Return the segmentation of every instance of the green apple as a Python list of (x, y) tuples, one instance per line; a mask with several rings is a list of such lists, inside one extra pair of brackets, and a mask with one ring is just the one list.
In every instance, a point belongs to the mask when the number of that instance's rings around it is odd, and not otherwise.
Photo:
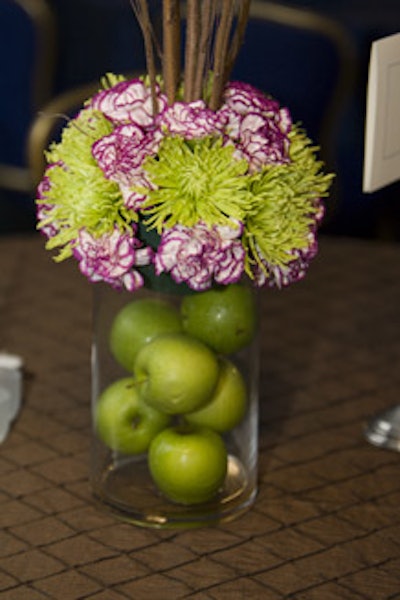
[(233, 354), (250, 343), (255, 333), (256, 325), (256, 310), (252, 291), (249, 287), (239, 284), (232, 284), (224, 287), (217, 288), (191, 295), (186, 295), (182, 302), (181, 309), (183, 328), (187, 333), (196, 337), (221, 354)]
[(168, 425), (170, 420), (166, 415), (149, 406), (140, 399), (134, 379), (130, 377), (117, 380), (105, 389), (99, 397), (95, 410), (95, 426), (100, 439), (111, 449), (126, 454), (138, 454), (146, 452), (153, 437)]
[(135, 376), (139, 385), (139, 392), (144, 401), (158, 410), (170, 415), (191, 412), (206, 404), (213, 395), (219, 375), (219, 362), (215, 354), (203, 343), (185, 334), (179, 333), (159, 335), (141, 348), (137, 356), (134, 367)]
[(203, 407), (196, 411), (185, 415), (185, 419), (189, 424), (207, 427), (221, 433), (231, 430), (240, 423), (244, 416), (246, 410), (247, 402), (246, 386), (242, 376), (238, 369), (232, 362), (224, 357), (221, 361), (220, 376), (214, 394), (210, 402)]
[(175, 502), (187, 505), (202, 503), (212, 499), (224, 483), (227, 469), (227, 452), (222, 438), (217, 433), (205, 428), (196, 428), (181, 426), (176, 426), (164, 430), (154, 438), (150, 446), (148, 458), (150, 472), (155, 483), (161, 492), (169, 499)]
[(132, 372), (135, 359), (138, 352), (141, 347), (159, 334), (182, 331), (182, 326), (178, 309), (170, 303), (164, 300), (155, 298), (141, 298), (126, 305), (118, 312), (112, 324), (110, 334), (110, 349), (117, 361), (128, 371)]

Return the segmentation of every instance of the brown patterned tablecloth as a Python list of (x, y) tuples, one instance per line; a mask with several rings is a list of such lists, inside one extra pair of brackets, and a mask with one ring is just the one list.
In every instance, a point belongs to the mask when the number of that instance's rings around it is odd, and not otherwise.
[(44, 249), (42, 237), (35, 236), (0, 238), (0, 348), (23, 356), (26, 372), (23, 408), (6, 441), (0, 447), (0, 600), (84, 599), (107, 600), (245, 599), (346, 600), (400, 599), (400, 454), (370, 446), (363, 437), (364, 421), (371, 415), (400, 401), (400, 245), (336, 238), (322, 238), (320, 252), (304, 281), (284, 290), (262, 292), (263, 329), (262, 344), (260, 466), (260, 491), (254, 507), (237, 521), (214, 528), (183, 531), (147, 530), (119, 522), (93, 505), (87, 480), (90, 433), (90, 357), (91, 289), (74, 262), (55, 265)]

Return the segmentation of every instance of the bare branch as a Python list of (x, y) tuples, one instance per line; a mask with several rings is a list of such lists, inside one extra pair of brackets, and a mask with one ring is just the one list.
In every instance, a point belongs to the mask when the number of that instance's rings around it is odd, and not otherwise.
[(213, 82), (210, 103), (210, 108), (215, 111), (219, 107), (225, 82), (224, 78), (226, 70), (225, 66), (230, 34), (234, 13), (234, 2), (231, 0), (222, 0), (221, 16), (216, 35), (215, 46), (215, 52), (213, 70)]
[(194, 94), (194, 84), (196, 73), (199, 47), (200, 25), (200, 4), (201, 0), (188, 0), (187, 5), (186, 43), (185, 48), (184, 82), (184, 101), (189, 102), (195, 99)]
[(212, 0), (203, 0), (201, 11), (201, 27), (198, 54), (197, 69), (195, 75), (194, 88), (193, 93), (195, 98), (201, 98), (205, 85), (205, 78), (209, 68), (210, 56), (210, 48), (212, 40), (214, 25), (216, 6), (215, 2)]
[(249, 16), (251, 0), (239, 0), (239, 6), (238, 21), (236, 29), (234, 33), (227, 59), (226, 66), (226, 70), (224, 75), (225, 83), (229, 79), (238, 54), (243, 42)]
[(147, 69), (149, 77), (152, 101), (153, 115), (158, 114), (158, 105), (156, 91), (156, 69), (155, 56), (153, 42), (153, 35), (151, 22), (147, 2), (146, 0), (130, 0), (131, 5), (142, 31), (144, 41), (146, 61)]
[(175, 100), (176, 91), (180, 76), (180, 4), (179, 0), (163, 0), (163, 76), (165, 89), (169, 104), (172, 104)]

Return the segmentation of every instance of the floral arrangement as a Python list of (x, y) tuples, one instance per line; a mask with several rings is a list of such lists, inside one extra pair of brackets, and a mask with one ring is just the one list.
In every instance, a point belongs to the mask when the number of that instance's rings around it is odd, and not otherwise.
[[(48, 167), (38, 188), (38, 227), (47, 236), (47, 249), (59, 249), (56, 261), (74, 256), (82, 273), (92, 282), (104, 281), (114, 287), (134, 291), (144, 285), (147, 272), (157, 276), (164, 274), (196, 291), (208, 289), (215, 284), (228, 285), (248, 276), (257, 286), (284, 286), (302, 278), (317, 250), (316, 232), (324, 212), (322, 199), (327, 195), (332, 176), (324, 173), (315, 148), (300, 126), (292, 122), (289, 111), (274, 99), (249, 84), (227, 80), (229, 69), (223, 69), (225, 80), (217, 76), (217, 64), (198, 63), (187, 70), (181, 82), (177, 75), (176, 43), (168, 53), (168, 40), (176, 36), (177, 2), (164, 2), (164, 12), (174, 10), (175, 20), (166, 20), (164, 36), (164, 70), (162, 75), (155, 74), (148, 31), (150, 18), (144, 1), (134, 5), (142, 26), (149, 65), (148, 74), (132, 79), (110, 74), (103, 78), (100, 91), (87, 101), (77, 116), (67, 123), (60, 142), (52, 144), (46, 155)], [(220, 47), (221, 27), (233, 26), (228, 13), (235, 3), (223, 2), (221, 15), (217, 18), (212, 3), (205, 0), (200, 18), (208, 33), (215, 31), (216, 48)], [(248, 13), (248, 2), (242, 2), (233, 47), (238, 48)], [(195, 45), (191, 36), (185, 62), (200, 56), (201, 30)], [(188, 2), (188, 31), (195, 22), (190, 14), (199, 4)], [(200, 72), (204, 74), (196, 92), (193, 74)], [(225, 46), (226, 64), (234, 61)], [(223, 51), (214, 53), (216, 62)]]

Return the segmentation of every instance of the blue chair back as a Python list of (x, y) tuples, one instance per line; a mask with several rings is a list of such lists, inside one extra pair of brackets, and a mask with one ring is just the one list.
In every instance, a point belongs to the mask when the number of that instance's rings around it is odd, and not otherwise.
[(51, 90), (52, 64), (54, 57), (54, 36), (51, 10), (44, 0), (0, 0), (0, 79), (2, 83), (0, 98), (0, 164), (25, 166), (25, 139), (30, 124), (37, 110), (49, 98)]
[(344, 29), (333, 20), (314, 11), (273, 2), (253, 0), (250, 10), (250, 18), (244, 42), (231, 77), (247, 81), (269, 93), (290, 110), (294, 121), (302, 123), (311, 138), (320, 145), (325, 158), (332, 168), (335, 162), (335, 146), (339, 122), (352, 95), (354, 78), (354, 56), (353, 43)]

